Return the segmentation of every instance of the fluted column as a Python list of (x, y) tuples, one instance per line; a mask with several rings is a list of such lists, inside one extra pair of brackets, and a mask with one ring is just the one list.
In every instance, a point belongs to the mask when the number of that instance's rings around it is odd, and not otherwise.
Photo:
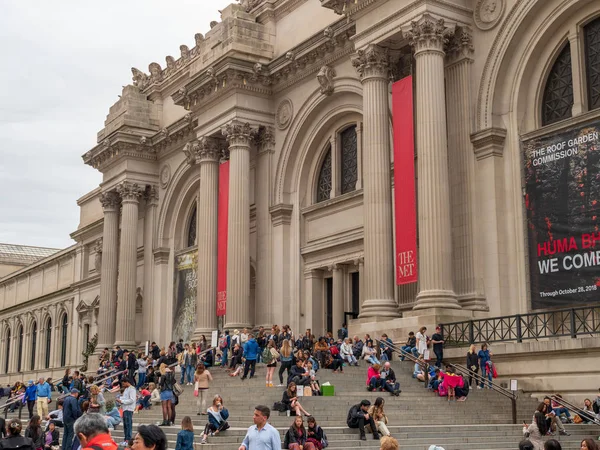
[(453, 282), (459, 304), (464, 308), (475, 310), (488, 310), (483, 294), (477, 292), (477, 269), (475, 254), (474, 197), (475, 179), (474, 158), (471, 141), (471, 76), (473, 47), (471, 31), (464, 27), (456, 30), (449, 47), (446, 71), (448, 134), (448, 153), (452, 222)]
[(389, 88), (389, 56), (387, 51), (375, 45), (370, 45), (360, 51), (351, 60), (360, 77), (363, 87), (363, 110), (364, 126), (363, 131), (364, 147), (369, 155), (363, 159), (364, 245), (364, 301), (361, 308), (360, 317), (396, 317), (400, 314), (394, 296), (394, 258), (392, 224), (391, 184), (390, 165)]
[(444, 45), (451, 34), (443, 19), (436, 19), (425, 13), (419, 20), (412, 23), (412, 28), (406, 34), (415, 50), (416, 70), (416, 141), (418, 160), (418, 213), (419, 235), (419, 285), (420, 289), (414, 309), (435, 308), (460, 308), (453, 289), (452, 274), (452, 251), (450, 209), (450, 190), (448, 174), (448, 154), (444, 70)]
[(218, 220), (219, 160), (224, 148), (224, 142), (218, 139), (210, 137), (204, 137), (199, 141), (192, 143), (192, 149), (195, 155), (195, 160), (200, 169), (200, 179), (198, 195), (197, 236), (198, 251), (197, 268), (197, 297), (196, 310), (197, 318), (194, 338), (198, 339), (201, 334), (209, 335), (211, 331), (217, 328), (216, 304), (217, 300), (217, 284)]
[[(116, 191), (101, 193), (100, 200), (104, 210), (104, 216), (102, 246), (102, 253), (99, 308), (98, 325), (98, 343), (96, 347), (98, 354), (106, 347), (111, 348), (115, 341), (117, 297), (118, 257), (119, 231), (119, 220), (120, 198)], [(95, 361), (98, 358), (90, 358)]]
[(114, 345), (119, 345), (123, 348), (131, 348), (135, 347), (136, 310), (135, 305), (136, 298), (137, 266), (137, 232), (139, 200), (145, 189), (136, 183), (125, 181), (116, 188), (122, 199), (122, 214), (118, 285), (118, 294), (115, 341)]
[(249, 175), (250, 153), (253, 131), (250, 124), (233, 121), (223, 129), (223, 134), (228, 138), (230, 159), (228, 222), (227, 299), (226, 328), (242, 328), (251, 326), (250, 321), (249, 299), (250, 291), (250, 202), (249, 198), (250, 190)]
[(274, 131), (271, 127), (262, 127), (258, 137), (258, 148), (255, 180), (256, 184), (255, 196), (256, 212), (257, 261), (256, 268), (256, 310), (260, 312), (256, 316), (256, 326), (268, 327), (275, 323), (273, 312), (271, 282), (271, 264), (272, 260), (271, 245), (271, 217), (269, 212), (271, 195), (273, 148), (275, 144)]
[(145, 334), (143, 340), (150, 340), (155, 339), (154, 330), (152, 326), (155, 322), (155, 315), (161, 314), (160, 302), (154, 294), (154, 249), (155, 243), (154, 236), (156, 224), (156, 213), (158, 205), (159, 193), (158, 185), (148, 185), (145, 192), (146, 208), (144, 223), (144, 277), (143, 298), (142, 313), (145, 326), (144, 327)]
[(333, 308), (332, 314), (333, 330), (325, 330), (332, 332), (334, 336), (337, 336), (337, 330), (341, 328), (342, 324), (345, 322), (344, 317), (344, 273), (343, 266), (339, 264), (334, 264), (331, 269), (333, 273)]

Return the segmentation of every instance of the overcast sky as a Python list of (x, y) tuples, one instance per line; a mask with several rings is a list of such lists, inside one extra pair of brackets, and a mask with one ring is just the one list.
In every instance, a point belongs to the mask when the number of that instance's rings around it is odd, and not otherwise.
[(220, 19), (218, 11), (234, 0), (106, 0), (99, 2), (76, 0), (45, 1), (0, 0), (0, 56), (2, 61), (0, 73), (0, 220), (0, 243), (8, 243), (61, 248), (74, 244), (68, 234), (77, 229), (79, 219), (78, 198), (98, 186), (101, 180), (101, 174), (83, 163), (81, 155), (96, 145), (96, 134), (102, 127), (109, 108), (118, 98), (123, 86), (130, 83), (132, 65), (148, 73), (148, 64), (156, 60), (164, 68), (166, 55), (179, 56), (179, 46), (183, 43), (193, 48), (195, 33), (208, 31), (210, 21)]

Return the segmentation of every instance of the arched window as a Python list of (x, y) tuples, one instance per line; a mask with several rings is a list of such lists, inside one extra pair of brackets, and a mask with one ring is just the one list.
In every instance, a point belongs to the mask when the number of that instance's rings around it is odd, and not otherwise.
[(572, 116), (573, 94), (573, 86), (571, 56), (570, 44), (568, 42), (558, 56), (551, 70), (545, 85), (543, 97), (542, 118), (542, 125), (546, 125), (569, 118)]
[(326, 154), (321, 166), (319, 173), (317, 188), (317, 195), (316, 202), (318, 203), (329, 199), (331, 194), (332, 186), (332, 169), (331, 146), (329, 145), (326, 151)]
[(17, 332), (18, 339), (17, 356), (17, 372), (21, 372), (22, 366), (23, 343), (24, 334), (23, 333), (23, 327), (24, 326), (20, 325)]
[(600, 108), (600, 17), (584, 26), (584, 33), (585, 63), (586, 67), (587, 83), (589, 110)]
[(10, 354), (11, 342), (11, 331), (9, 327), (6, 332), (5, 353), (5, 362), (4, 373), (8, 373), (9, 371)]
[(352, 126), (344, 130), (341, 134), (341, 193), (344, 194), (356, 190), (356, 186), (358, 175), (357, 152), (358, 152), (356, 126)]
[(67, 314), (64, 314), (62, 319), (61, 336), (61, 347), (60, 366), (63, 367), (66, 365), (67, 343), (68, 320)]
[(187, 247), (191, 247), (196, 245), (197, 233), (197, 206), (194, 206), (192, 214), (190, 220), (188, 224), (187, 241)]
[(45, 356), (45, 368), (49, 368), (50, 366), (50, 353), (51, 349), (52, 327), (52, 322), (50, 318), (48, 318), (48, 319), (45, 332), (46, 336), (45, 337), (46, 341)]
[(30, 366), (30, 370), (34, 370), (35, 368), (36, 349), (37, 347), (37, 323), (34, 321), (32, 325), (32, 342), (31, 355)]

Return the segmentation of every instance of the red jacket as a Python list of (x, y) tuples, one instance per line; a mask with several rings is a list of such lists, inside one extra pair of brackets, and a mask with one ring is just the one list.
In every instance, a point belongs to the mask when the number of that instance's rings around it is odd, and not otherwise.
[(92, 446), (100, 447), (104, 450), (117, 450), (118, 446), (117, 445), (109, 434), (100, 434), (90, 439), (85, 447), (83, 447), (83, 450), (95, 450)]

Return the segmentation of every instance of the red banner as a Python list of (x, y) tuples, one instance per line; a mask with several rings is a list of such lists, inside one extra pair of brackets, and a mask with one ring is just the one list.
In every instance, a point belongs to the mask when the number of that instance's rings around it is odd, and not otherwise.
[(398, 285), (412, 283), (417, 281), (417, 228), (415, 178), (413, 101), (413, 80), (411, 75), (393, 84), (392, 89), (392, 103), (394, 138), (394, 182), (396, 247), (396, 281)]
[(228, 211), (229, 189), (229, 161), (220, 164), (219, 171), (218, 217), (218, 253), (217, 262), (218, 266), (217, 281), (217, 317), (226, 315), (227, 291), (227, 271), (228, 227)]

